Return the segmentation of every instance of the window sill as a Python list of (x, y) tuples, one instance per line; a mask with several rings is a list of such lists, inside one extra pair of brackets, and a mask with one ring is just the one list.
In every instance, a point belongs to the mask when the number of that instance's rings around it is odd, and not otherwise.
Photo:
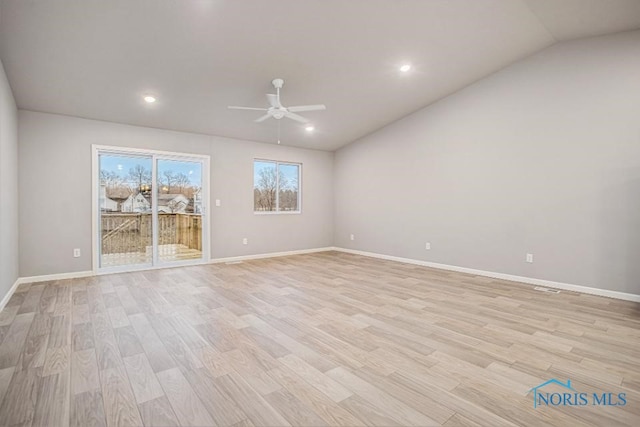
[(301, 211), (257, 211), (259, 212), (254, 211), (254, 215), (298, 215), (302, 213)]

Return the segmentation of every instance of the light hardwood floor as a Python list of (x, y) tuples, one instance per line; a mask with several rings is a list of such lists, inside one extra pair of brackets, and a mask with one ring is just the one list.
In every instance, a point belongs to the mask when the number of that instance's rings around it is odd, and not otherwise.
[[(143, 425), (254, 426), (388, 425), (503, 426), (521, 425), (586, 426), (640, 425), (640, 304), (566, 292), (551, 295), (532, 290), (532, 286), (339, 253), (331, 252), (223, 265), (209, 265), (21, 285), (0, 315), (0, 425), (92, 426)], [(627, 406), (535, 407), (529, 389), (551, 378), (570, 380), (577, 392), (626, 393)]]

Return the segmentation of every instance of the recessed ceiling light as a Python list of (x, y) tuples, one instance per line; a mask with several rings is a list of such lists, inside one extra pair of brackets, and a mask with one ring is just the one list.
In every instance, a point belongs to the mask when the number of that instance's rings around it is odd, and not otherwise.
[(149, 103), (153, 103), (156, 102), (156, 98), (152, 96), (145, 96), (144, 98), (145, 102)]
[(314, 126), (310, 125), (309, 125), (305, 127), (305, 130), (308, 132), (312, 132), (315, 128)]
[(407, 72), (411, 70), (411, 65), (409, 64), (405, 64), (401, 66), (400, 69), (401, 72)]

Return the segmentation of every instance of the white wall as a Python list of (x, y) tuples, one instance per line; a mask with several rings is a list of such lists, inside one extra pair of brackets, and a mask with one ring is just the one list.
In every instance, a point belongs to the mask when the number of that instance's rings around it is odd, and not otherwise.
[(17, 107), (2, 64), (0, 61), (0, 301), (5, 296), (18, 277), (18, 172), (17, 165), (18, 161), (17, 114)]
[[(91, 270), (91, 144), (97, 144), (211, 155), (211, 200), (221, 199), (221, 207), (210, 206), (212, 258), (326, 247), (332, 245), (333, 179), (333, 153), (178, 132), (124, 125), (20, 110), (19, 114), (20, 216), (20, 277)], [(303, 211), (301, 215), (253, 215), (253, 161), (254, 157), (303, 163), (302, 185)], [(72, 258), (73, 248), (80, 248), (83, 254), (80, 258)], [(249, 238), (249, 246), (242, 245), (242, 237)]]
[[(543, 51), (335, 152), (335, 246), (489, 271), (640, 294), (640, 31), (557, 44)], [(526, 253), (534, 253), (534, 264), (524, 263)], [(431, 251), (425, 251), (426, 240), (432, 243)], [(349, 233), (355, 233), (356, 241), (349, 241)]]

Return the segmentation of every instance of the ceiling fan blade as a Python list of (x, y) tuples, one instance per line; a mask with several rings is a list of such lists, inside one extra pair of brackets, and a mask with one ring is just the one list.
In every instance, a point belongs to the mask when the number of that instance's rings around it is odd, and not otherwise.
[(267, 99), (270, 105), (275, 108), (282, 108), (278, 95), (274, 94), (266, 94)]
[(265, 111), (269, 110), (266, 108), (258, 108), (250, 107), (232, 106), (228, 106), (228, 109), (245, 110)]
[(299, 122), (302, 123), (307, 123), (310, 121), (309, 120), (301, 116), (290, 112), (286, 112), (284, 115), (284, 116)]
[(322, 104), (318, 104), (316, 105), (310, 105), (296, 106), (288, 107), (287, 109), (291, 112), (298, 112), (311, 111), (326, 110), (326, 106)]
[(264, 121), (270, 117), (272, 116), (269, 114), (267, 114), (255, 120), (255, 122), (259, 123)]

